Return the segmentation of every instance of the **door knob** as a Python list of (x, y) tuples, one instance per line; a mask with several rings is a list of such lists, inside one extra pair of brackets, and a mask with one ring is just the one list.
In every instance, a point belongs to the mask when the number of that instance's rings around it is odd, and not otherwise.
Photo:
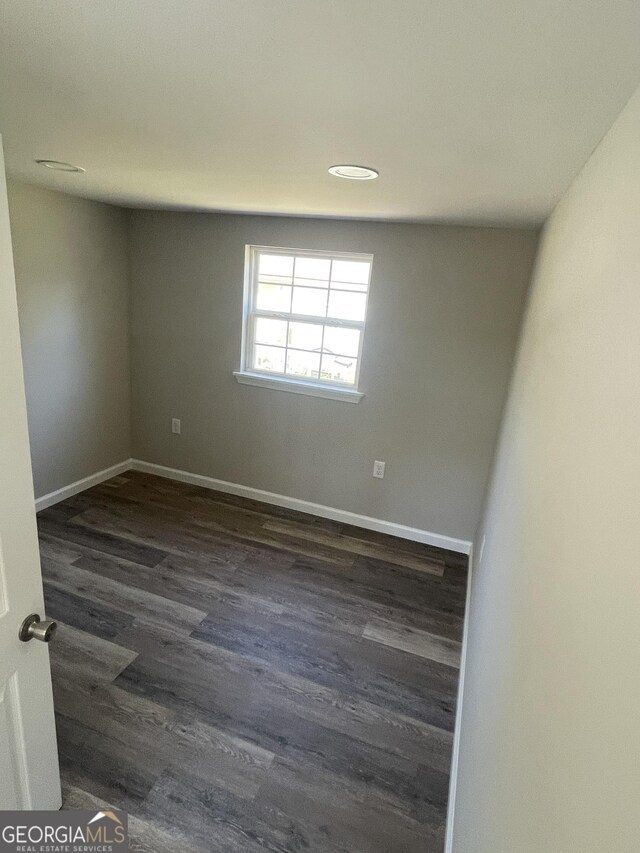
[(41, 620), (39, 614), (30, 614), (23, 622), (19, 631), (19, 639), (24, 642), (30, 641), (32, 639), (36, 639), (47, 643), (51, 640), (57, 629), (57, 622), (49, 620)]

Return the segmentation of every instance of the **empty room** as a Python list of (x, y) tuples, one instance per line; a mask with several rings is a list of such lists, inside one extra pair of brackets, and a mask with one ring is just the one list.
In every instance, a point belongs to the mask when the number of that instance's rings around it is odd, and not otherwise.
[(40, 853), (260, 853), (636, 853), (640, 836), (640, 584), (634, 535), (640, 519), (640, 336), (640, 4), (628, 0), (514, 3), (269, 0), (0, 0), (0, 850)]

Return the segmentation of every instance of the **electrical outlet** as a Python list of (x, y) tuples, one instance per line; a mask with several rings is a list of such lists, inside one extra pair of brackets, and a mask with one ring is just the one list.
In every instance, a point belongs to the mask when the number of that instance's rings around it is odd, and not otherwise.
[(171, 428), (172, 426), (172, 433), (176, 434), (180, 434), (181, 432), (181, 420), (177, 418), (173, 418), (172, 421)]
[(385, 475), (385, 467), (386, 463), (382, 461), (374, 461), (373, 470), (373, 477), (382, 479)]

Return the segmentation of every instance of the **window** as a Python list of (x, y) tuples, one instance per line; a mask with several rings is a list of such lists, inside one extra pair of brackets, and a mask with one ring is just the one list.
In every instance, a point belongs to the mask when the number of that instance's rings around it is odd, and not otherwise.
[(363, 396), (357, 389), (372, 261), (372, 255), (323, 252), (253, 246), (247, 246), (245, 266), (245, 286), (241, 369), (234, 374), (240, 382), (340, 399), (349, 399), (356, 402)]

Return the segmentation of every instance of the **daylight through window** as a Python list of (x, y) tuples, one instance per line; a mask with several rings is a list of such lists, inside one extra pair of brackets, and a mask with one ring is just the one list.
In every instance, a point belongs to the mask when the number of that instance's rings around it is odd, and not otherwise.
[(319, 252), (248, 246), (247, 259), (242, 371), (317, 384), (357, 388), (372, 262), (371, 255)]

